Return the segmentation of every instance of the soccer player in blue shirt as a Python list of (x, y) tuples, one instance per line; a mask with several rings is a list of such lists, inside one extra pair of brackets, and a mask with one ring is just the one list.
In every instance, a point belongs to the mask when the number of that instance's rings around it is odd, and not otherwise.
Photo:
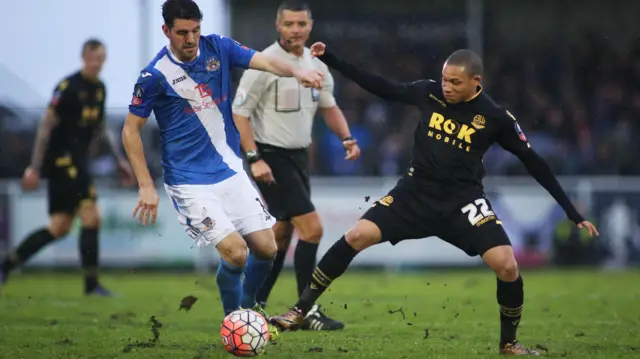
[[(229, 38), (217, 35), (200, 36), (202, 15), (196, 3), (190, 0), (169, 0), (164, 3), (162, 11), (164, 20), (163, 30), (170, 43), (143, 69), (136, 83), (122, 135), (123, 143), (139, 184), (139, 202), (133, 213), (143, 225), (156, 220), (159, 198), (147, 166), (140, 134), (141, 129), (153, 110), (161, 132), (162, 150), (162, 162), (165, 188), (187, 233), (199, 247), (214, 245), (222, 256), (217, 278), (225, 315), (240, 308), (256, 308), (256, 293), (269, 273), (277, 250), (272, 228), (275, 220), (268, 212), (244, 169), (240, 154), (239, 135), (232, 116), (231, 71), (233, 67), (250, 68), (269, 72), (282, 77), (294, 77), (305, 87), (322, 88), (323, 74), (315, 70), (303, 70), (291, 63), (268, 56), (248, 48)], [(251, 251), (247, 257), (247, 244)]]

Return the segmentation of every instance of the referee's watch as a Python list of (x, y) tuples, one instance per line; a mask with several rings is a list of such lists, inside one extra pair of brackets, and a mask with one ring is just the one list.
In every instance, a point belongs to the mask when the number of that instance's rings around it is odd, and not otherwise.
[(259, 152), (256, 150), (250, 150), (245, 153), (248, 163), (251, 164), (255, 163), (261, 159)]

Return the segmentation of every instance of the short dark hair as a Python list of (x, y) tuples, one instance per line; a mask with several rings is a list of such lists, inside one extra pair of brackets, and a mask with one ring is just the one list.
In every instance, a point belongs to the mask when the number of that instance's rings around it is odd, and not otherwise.
[(466, 73), (470, 76), (482, 76), (484, 70), (483, 65), (482, 59), (473, 51), (468, 49), (461, 49), (452, 53), (447, 59), (446, 64), (464, 67)]
[(166, 27), (172, 28), (176, 19), (202, 21), (203, 15), (195, 1), (191, 0), (167, 0), (162, 7), (162, 14)]
[(300, 1), (290, 0), (292, 1), (283, 1), (279, 6), (277, 12), (277, 16), (279, 17), (284, 10), (287, 10), (297, 12), (306, 11), (310, 19), (312, 17), (311, 10), (308, 4), (304, 2)]
[(83, 55), (88, 51), (92, 51), (98, 48), (103, 47), (104, 47), (104, 45), (101, 41), (96, 38), (91, 38), (89, 39), (88, 39), (83, 43), (81, 55)]

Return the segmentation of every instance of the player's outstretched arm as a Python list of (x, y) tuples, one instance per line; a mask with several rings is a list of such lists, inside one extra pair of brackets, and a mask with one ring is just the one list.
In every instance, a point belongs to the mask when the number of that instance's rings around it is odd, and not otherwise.
[(556, 178), (547, 162), (532, 149), (519, 125), (511, 113), (507, 112), (507, 116), (502, 121), (502, 128), (499, 135), (498, 141), (501, 146), (518, 157), (525, 166), (527, 170), (540, 185), (545, 188), (563, 209), (567, 215), (578, 227), (587, 229), (590, 235), (599, 235), (595, 226), (584, 218), (577, 210)]
[(268, 72), (280, 77), (295, 77), (304, 87), (322, 88), (323, 84), (322, 73), (316, 70), (304, 69), (301, 68), (281, 59), (258, 52), (245, 46), (230, 38), (223, 36), (219, 38), (223, 47), (229, 54), (228, 58), (232, 66)]
[(268, 72), (280, 77), (295, 77), (303, 86), (317, 88), (319, 89), (323, 87), (323, 75), (321, 71), (300, 68), (285, 60), (259, 52), (256, 52), (250, 61), (249, 68), (256, 70)]
[(381, 76), (364, 71), (359, 67), (338, 58), (336, 54), (329, 50), (324, 43), (318, 42), (311, 45), (311, 51), (312, 55), (316, 56), (328, 66), (336, 70), (346, 77), (352, 80), (365, 90), (386, 100), (415, 105), (421, 101), (422, 90), (420, 81), (411, 83), (399, 83), (385, 78)]

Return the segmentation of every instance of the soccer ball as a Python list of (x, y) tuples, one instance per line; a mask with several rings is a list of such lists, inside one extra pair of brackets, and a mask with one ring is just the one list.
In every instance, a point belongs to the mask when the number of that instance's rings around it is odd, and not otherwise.
[(260, 314), (252, 310), (242, 309), (231, 313), (223, 320), (220, 333), (222, 342), (226, 350), (231, 354), (240, 357), (246, 357), (255, 356), (261, 353), (264, 349), (270, 337), (267, 320)]

